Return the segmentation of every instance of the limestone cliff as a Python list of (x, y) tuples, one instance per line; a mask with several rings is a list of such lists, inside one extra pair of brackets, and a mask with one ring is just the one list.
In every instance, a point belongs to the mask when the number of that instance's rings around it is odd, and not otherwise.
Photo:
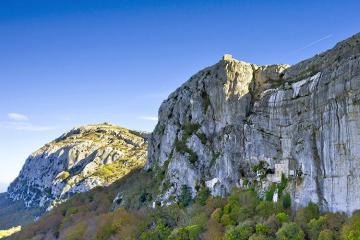
[(147, 145), (146, 140), (147, 137), (145, 133), (138, 132), (108, 124), (101, 124), (97, 125), (91, 125), (75, 128), (53, 141), (47, 144), (28, 157), (19, 175), (10, 186), (8, 190), (8, 196), (13, 200), (24, 200), (26, 207), (37, 207), (46, 208), (64, 200), (76, 193), (87, 191), (97, 186), (106, 186), (125, 175), (131, 170), (143, 166), (145, 162)]
[(149, 140), (148, 161), (144, 169), (160, 170), (165, 172), (160, 199), (164, 202), (171, 202), (174, 196), (180, 195), (181, 186), (186, 185), (190, 187), (194, 196), (201, 185), (205, 185), (216, 195), (225, 195), (235, 186), (256, 187), (262, 191), (268, 188), (272, 183), (281, 181), (282, 174), (288, 179), (287, 191), (291, 194), (294, 207), (305, 206), (310, 201), (319, 203), (323, 210), (352, 212), (360, 207), (360, 121), (360, 33), (346, 40), (337, 44), (334, 48), (312, 58), (292, 66), (282, 65), (259, 66), (233, 59), (228, 54), (218, 63), (199, 72), (192, 77), (165, 100), (159, 109), (159, 121)]

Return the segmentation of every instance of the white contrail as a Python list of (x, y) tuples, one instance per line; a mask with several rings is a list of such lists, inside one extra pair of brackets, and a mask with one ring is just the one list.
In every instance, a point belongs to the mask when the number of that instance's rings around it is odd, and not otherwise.
[(8, 115), (8, 118), (12, 119), (10, 120), (21, 121), (25, 121), (29, 120), (29, 117), (23, 114), (13, 112), (11, 113), (6, 114)]
[(323, 37), (317, 40), (310, 43), (305, 46), (294, 51), (295, 52), (303, 50), (308, 48), (314, 45), (315, 45), (320, 42), (327, 39), (332, 37), (334, 35), (330, 34), (328, 35)]
[(158, 118), (157, 117), (149, 116), (140, 116), (139, 119), (147, 120), (152, 121), (158, 121)]

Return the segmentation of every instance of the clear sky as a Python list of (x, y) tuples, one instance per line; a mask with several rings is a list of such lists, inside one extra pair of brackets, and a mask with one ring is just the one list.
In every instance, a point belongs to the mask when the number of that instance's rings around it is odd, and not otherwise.
[(15, 178), (28, 155), (47, 142), (75, 126), (92, 123), (109, 122), (130, 128), (151, 131), (155, 125), (158, 107), (168, 94), (199, 70), (218, 61), (224, 53), (230, 53), (237, 59), (259, 64), (288, 63), (292, 64), (332, 47), (335, 43), (360, 31), (360, 1), (300, 1), (284, 0), (214, 1), (152, 1), (60, 0), (54, 1), (16, 0), (2, 0), (0, 6), (0, 189), (3, 184), (7, 184)]

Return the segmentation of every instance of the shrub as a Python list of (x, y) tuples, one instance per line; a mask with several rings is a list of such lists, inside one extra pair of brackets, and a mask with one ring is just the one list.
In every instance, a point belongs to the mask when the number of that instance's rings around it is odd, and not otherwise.
[(181, 190), (180, 195), (178, 199), (178, 203), (180, 207), (187, 207), (192, 201), (192, 195), (191, 188), (186, 185), (183, 185), (181, 188)]
[(232, 204), (234, 205), (226, 205), (223, 211), (227, 213), (223, 215), (229, 218), (231, 223), (231, 225), (235, 225), (241, 220), (248, 218), (249, 214), (247, 214), (248, 209), (244, 208), (243, 208), (238, 205)]
[(195, 164), (197, 162), (198, 158), (197, 154), (193, 151), (190, 149), (189, 148), (187, 153), (189, 154), (189, 160), (191, 164)]
[(281, 223), (288, 222), (289, 218), (289, 217), (285, 212), (281, 212), (276, 215), (276, 219)]
[(259, 161), (259, 163), (253, 166), (252, 169), (254, 172), (262, 171), (266, 170), (267, 166), (268, 166), (267, 162), (263, 161)]
[(255, 209), (259, 201), (259, 200), (255, 191), (249, 190), (244, 190), (234, 189), (232, 193), (229, 198), (229, 203), (230, 201), (232, 202), (237, 201), (239, 205), (244, 206), (246, 206)]
[(189, 155), (189, 159), (190, 163), (195, 164), (197, 161), (198, 157), (196, 153), (186, 145), (186, 140), (182, 139), (181, 140), (177, 139), (176, 138), (174, 145), (175, 143), (175, 148), (177, 152), (182, 153), (187, 153)]
[(278, 220), (273, 214), (272, 216), (271, 216), (266, 220), (264, 224), (265, 224), (270, 227), (269, 228), (271, 231), (271, 235), (274, 235), (274, 237), (276, 233), (281, 226), (281, 224)]
[(166, 226), (165, 225), (162, 221), (159, 221), (154, 229), (151, 229), (144, 232), (140, 235), (140, 239), (143, 240), (156, 240), (165, 239), (170, 235), (171, 231), (171, 229)]
[(182, 153), (186, 152), (188, 148), (186, 145), (186, 142), (182, 141), (183, 140), (176, 139), (174, 143), (175, 148), (177, 152)]
[(256, 225), (255, 229), (257, 234), (266, 235), (270, 233), (270, 229), (269, 226), (262, 224), (256, 224)]
[(218, 209), (222, 209), (225, 205), (226, 203), (226, 199), (221, 197), (216, 197), (210, 196), (207, 200), (205, 207), (205, 210), (209, 215), (213, 213), (215, 209), (220, 208)]
[[(128, 239), (132, 239), (136, 238), (147, 224), (145, 216), (141, 215), (140, 215), (136, 212), (129, 212), (125, 209), (120, 208), (116, 210), (112, 213), (113, 217), (112, 224), (111, 223), (112, 231), (116, 237), (114, 238), (118, 238), (118, 236), (127, 236)], [(161, 224), (157, 224), (157, 226), (159, 225)]]
[(196, 225), (191, 225), (193, 226), (189, 226), (185, 228), (188, 233), (189, 239), (190, 240), (200, 239), (199, 238), (199, 237), (202, 231), (202, 228), (200, 226)]
[(267, 201), (271, 201), (271, 202), (273, 201), (273, 197), (276, 189), (276, 185), (274, 182), (265, 193), (265, 200)]
[(68, 229), (66, 235), (66, 239), (71, 240), (82, 240), (83, 238), (84, 233), (86, 229), (86, 227), (85, 223), (81, 222)]
[(278, 231), (276, 234), (277, 239), (280, 240), (303, 240), (305, 237), (305, 235), (301, 228), (296, 224), (294, 223), (285, 223)]
[(249, 240), (268, 240), (273, 239), (269, 237), (264, 235), (258, 234), (254, 234), (250, 236)]
[(203, 106), (203, 110), (206, 115), (206, 113), (208, 108), (211, 104), (210, 98), (208, 94), (206, 92), (202, 92), (201, 96), (202, 98)]
[(353, 215), (346, 224), (342, 227), (341, 232), (341, 239), (346, 240), (359, 240), (360, 238), (360, 212), (354, 212)]
[(207, 141), (207, 138), (205, 134), (203, 133), (197, 133), (196, 135), (200, 140), (203, 145), (205, 145)]
[(211, 215), (211, 219), (213, 219), (217, 221), (218, 222), (222, 221), (221, 220), (222, 214), (222, 210), (220, 208), (216, 208), (218, 209), (215, 209)]
[(335, 235), (331, 230), (327, 229), (323, 230), (320, 233), (318, 238), (316, 239), (319, 240), (335, 240)]
[(107, 215), (103, 214), (98, 217), (96, 223), (97, 228), (95, 232), (95, 239), (100, 240), (105, 240), (110, 238), (115, 232), (112, 225), (112, 215)]
[(276, 203), (271, 202), (267, 201), (262, 201), (257, 205), (256, 210), (257, 215), (259, 215), (266, 218), (272, 215), (277, 213), (277, 212), (281, 211)]
[(159, 133), (159, 135), (163, 135), (165, 131), (165, 126), (159, 123), (155, 126), (154, 132)]
[(191, 214), (188, 213), (188, 215), (192, 215), (190, 219), (189, 224), (186, 225), (196, 225), (202, 228), (206, 228), (205, 227), (208, 221), (208, 215), (203, 211), (201, 211), (201, 208), (200, 208), (195, 205), (195, 211)]
[(243, 207), (234, 208), (237, 209), (233, 211), (230, 216), (238, 223), (250, 218), (255, 214), (255, 210), (254, 209), (250, 207), (245, 206)]
[(222, 240), (223, 236), (224, 230), (223, 226), (217, 221), (216, 220), (211, 218), (208, 222), (206, 228), (206, 230), (202, 236), (202, 239), (205, 240)]
[(284, 174), (282, 174), (281, 178), (281, 182), (279, 183), (277, 187), (278, 191), (278, 196), (281, 197), (283, 192), (287, 186), (288, 180)]
[[(196, 133), (201, 126), (200, 124), (196, 123), (192, 123), (188, 122), (190, 123), (185, 123), (182, 127), (183, 132), (182, 137), (181, 139), (176, 138), (174, 145), (177, 152), (182, 153), (186, 153), (189, 155), (189, 159), (190, 163), (195, 164), (197, 161), (198, 157), (196, 153), (186, 145), (188, 138), (192, 136), (195, 132)], [(202, 142), (201, 136), (197, 135), (200, 139)]]
[(196, 133), (201, 126), (201, 125), (197, 123), (193, 123), (187, 122), (189, 123), (185, 123), (182, 127), (183, 131), (183, 137), (186, 141), (192, 134)]
[(201, 187), (197, 194), (196, 200), (196, 204), (197, 203), (203, 206), (206, 204), (208, 197), (209, 199), (210, 194), (210, 190), (208, 188), (204, 186), (205, 187)]
[(282, 206), (286, 209), (290, 208), (291, 206), (291, 197), (289, 193), (287, 193), (283, 196), (282, 201)]
[(199, 239), (199, 237), (202, 231), (201, 227), (197, 225), (192, 225), (183, 228), (175, 229), (173, 230), (167, 239), (168, 240), (194, 240)]
[(298, 224), (304, 228), (305, 228), (307, 223), (310, 222), (311, 219), (316, 219), (318, 218), (320, 214), (319, 207), (315, 204), (310, 202), (307, 207), (300, 209), (296, 212), (296, 215), (295, 220)]
[(253, 233), (253, 228), (249, 226), (242, 226), (238, 227), (235, 227), (231, 228), (225, 233), (224, 240), (248, 240), (248, 239)]
[(255, 214), (255, 208), (258, 202), (258, 199), (255, 192), (248, 190), (247, 191), (236, 189), (234, 189), (228, 199), (228, 203), (224, 207), (223, 211), (224, 215), (221, 222), (225, 225), (235, 225), (239, 222), (251, 217)]
[(219, 221), (223, 224), (221, 225), (227, 226), (231, 225), (235, 225), (235, 221), (234, 220), (230, 218), (229, 214), (223, 214), (221, 218), (221, 221)]
[(342, 225), (346, 222), (347, 218), (347, 216), (343, 213), (328, 213), (324, 215), (326, 224), (326, 228), (330, 229), (330, 230), (338, 232), (341, 230)]
[(319, 219), (313, 219), (307, 224), (307, 228), (308, 234), (311, 240), (317, 240), (320, 233), (324, 228), (325, 226), (325, 218), (324, 216), (320, 216)]
[(142, 203), (148, 202), (152, 200), (152, 195), (150, 193), (144, 192), (140, 195), (139, 201)]

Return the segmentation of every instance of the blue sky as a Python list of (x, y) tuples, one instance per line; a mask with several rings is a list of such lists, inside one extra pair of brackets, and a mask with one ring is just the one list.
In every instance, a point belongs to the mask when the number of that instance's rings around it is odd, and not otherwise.
[(74, 0), (68, 1), (2, 0), (0, 7), (0, 162), (0, 185), (9, 183), (18, 173), (27, 156), (47, 142), (75, 126), (92, 123), (109, 122), (130, 128), (151, 131), (155, 124), (158, 107), (168, 94), (200, 69), (217, 62), (224, 53), (230, 53), (237, 59), (259, 64), (288, 63), (292, 64), (332, 47), (335, 43), (360, 31), (360, 4), (356, 1), (268, 1), (138, 1)]

